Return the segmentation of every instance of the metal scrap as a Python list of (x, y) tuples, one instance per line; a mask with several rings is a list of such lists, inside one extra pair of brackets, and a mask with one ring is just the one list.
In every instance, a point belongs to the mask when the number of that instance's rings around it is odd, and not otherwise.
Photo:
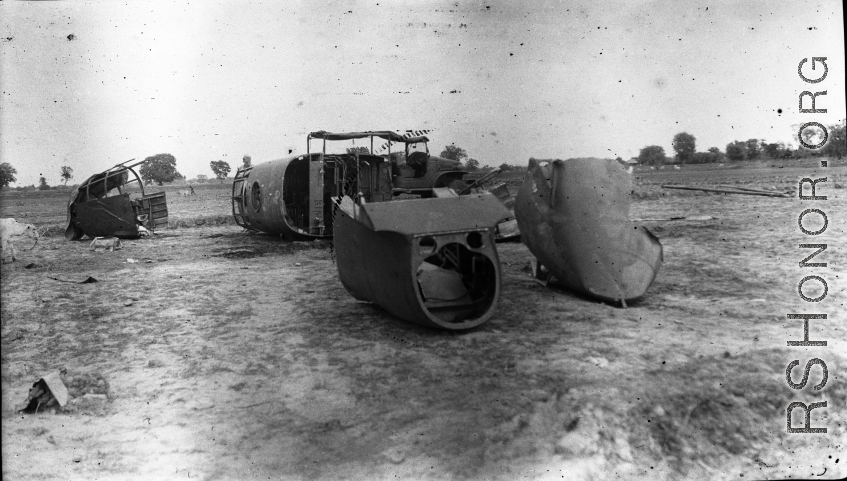
[(41, 412), (54, 407), (62, 408), (67, 404), (69, 396), (68, 390), (63, 381), (59, 371), (55, 371), (41, 378), (33, 384), (28, 393), (28, 397), (23, 408), (19, 409), (19, 412), (31, 414)]
[(495, 225), (510, 214), (492, 194), (484, 193), (465, 196), (361, 204), (346, 196), (339, 203), (333, 223), (338, 272), (342, 284), (354, 298), (375, 303), (397, 317), (426, 326), (452, 330), (468, 329), (480, 325), (490, 318), (500, 295), (500, 263), (494, 243)]
[(642, 226), (633, 226), (628, 220), (631, 185), (631, 176), (616, 160), (578, 159), (547, 161), (530, 159), (528, 171), (517, 196), (515, 210), (523, 241), (538, 260), (537, 275), (542, 277), (545, 270), (568, 288), (602, 300), (625, 301), (641, 297), (655, 278), (662, 260), (662, 247), (658, 239)]
[[(145, 194), (143, 183), (134, 168), (145, 161), (126, 166), (132, 159), (90, 177), (77, 187), (70, 196), (67, 208), (67, 226), (64, 237), (69, 240), (78, 240), (87, 235), (92, 238), (113, 236), (123, 238), (135, 238), (144, 234), (145, 230), (153, 231), (168, 226), (168, 213), (165, 192)], [(127, 185), (137, 182), (141, 192), (140, 196), (123, 191)], [(135, 177), (131, 180), (130, 173)]]
[(707, 187), (699, 187), (680, 185), (662, 185), (662, 188), (668, 189), (687, 190), (710, 192), (729, 194), (750, 195), (777, 197), (791, 197), (792, 193), (790, 192), (780, 192), (732, 186), (716, 186), (719, 188)]

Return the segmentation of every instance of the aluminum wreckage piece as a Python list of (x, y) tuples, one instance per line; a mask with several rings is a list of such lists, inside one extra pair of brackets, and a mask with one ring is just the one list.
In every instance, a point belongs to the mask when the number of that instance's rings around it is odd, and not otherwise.
[(642, 226), (635, 226), (628, 220), (631, 186), (631, 177), (616, 160), (583, 159), (545, 161), (530, 159), (528, 171), (517, 195), (515, 211), (523, 241), (537, 260), (535, 276), (541, 278), (543, 268), (568, 288), (601, 300), (632, 300), (643, 296), (657, 274), (662, 261), (662, 246), (656, 237)]
[[(334, 200), (348, 194), (357, 194), (369, 203), (387, 202), (402, 194), (429, 198), (435, 196), (435, 189), (467, 185), (462, 180), (466, 174), (459, 162), (430, 155), (428, 148), (428, 137), (401, 135), (391, 131), (375, 131), (334, 133), (318, 131), (308, 134), (306, 154), (271, 161), (257, 165), (238, 169), (232, 187), (232, 211), (236, 223), (244, 228), (280, 235), (287, 240), (306, 240), (332, 237), (332, 213)], [(369, 141), (370, 148), (364, 147), (365, 152), (327, 153), (327, 142), (357, 140)], [(403, 145), (405, 163), (400, 164), (391, 150), (391, 145)], [(383, 155), (374, 154), (374, 139), (385, 141), (388, 151)], [(312, 151), (312, 140), (322, 141), (321, 151)]]
[[(168, 226), (168, 213), (165, 192), (145, 194), (143, 182), (133, 168), (146, 162), (141, 161), (131, 165), (124, 165), (136, 159), (132, 159), (90, 177), (83, 182), (72, 193), (67, 204), (67, 225), (64, 237), (69, 240), (78, 240), (87, 235), (92, 238), (114, 236), (122, 238), (136, 238), (146, 230), (152, 231)], [(127, 187), (134, 182), (138, 183), (140, 194), (136, 193), (130, 194)], [(130, 172), (135, 178), (129, 178)]]
[(494, 241), (495, 226), (511, 214), (492, 194), (484, 193), (452, 197), (358, 204), (346, 195), (337, 205), (333, 222), (334, 243), (340, 280), (348, 292), (357, 299), (375, 303), (390, 313), (407, 321), (427, 326), (451, 330), (469, 329), (482, 324), (491, 317), (500, 295), (500, 265)]

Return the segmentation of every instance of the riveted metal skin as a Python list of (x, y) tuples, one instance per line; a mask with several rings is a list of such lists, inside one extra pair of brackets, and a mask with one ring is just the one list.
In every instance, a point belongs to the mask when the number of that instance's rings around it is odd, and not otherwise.
[[(297, 156), (286, 159), (280, 159), (252, 166), (245, 174), (236, 177), (237, 181), (242, 181), (237, 185), (238, 191), (238, 198), (233, 198), (233, 211), (237, 218), (243, 221), (238, 223), (247, 228), (280, 235), (293, 240), (298, 240), (323, 236), (312, 236), (305, 230), (297, 228), (292, 218), (287, 215), (283, 199), (284, 185), (286, 170), (292, 161), (298, 161)], [(308, 162), (308, 157), (301, 161)]]
[(336, 261), (341, 282), (353, 297), (375, 303), (400, 319), (426, 326), (450, 330), (470, 329), (484, 323), (491, 317), (500, 296), (500, 265), (494, 241), (495, 224), (511, 214), (491, 193), (457, 197), (408, 200), (359, 205), (346, 196), (338, 206), (333, 220)]
[(248, 168), (238, 169), (233, 185), (232, 205), (234, 218), (239, 225), (246, 228), (279, 235), (288, 240), (306, 240), (332, 237), (332, 206), (343, 192), (360, 192), (371, 202), (383, 202), (392, 199), (390, 171), (392, 166), (384, 157), (372, 155), (333, 154), (323, 155), (314, 153), (265, 162)]
[(628, 220), (631, 188), (631, 177), (617, 161), (598, 159), (578, 159), (546, 161), (530, 159), (528, 171), (516, 197), (515, 213), (523, 241), (541, 265), (547, 268), (554, 277), (568, 288), (601, 300), (632, 300), (643, 296), (657, 275), (662, 261), (662, 245), (645, 227), (635, 225)]

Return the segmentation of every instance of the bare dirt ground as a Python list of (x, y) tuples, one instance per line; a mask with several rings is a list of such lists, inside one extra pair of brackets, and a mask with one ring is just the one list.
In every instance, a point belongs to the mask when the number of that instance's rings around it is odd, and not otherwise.
[[(408, 324), (349, 296), (338, 281), (330, 242), (286, 243), (229, 225), (162, 230), (152, 239), (128, 240), (117, 252), (91, 252), (87, 244), (49, 235), (14, 264), (2, 264), (2, 458), (4, 479), (630, 479), (774, 479), (792, 476), (831, 479), (846, 475), (847, 407), (847, 347), (844, 324), (845, 216), (844, 164), (822, 169), (809, 162), (800, 166), (686, 167), (679, 171), (638, 171), (631, 218), (656, 219), (683, 216), (712, 216), (709, 220), (646, 221), (664, 245), (664, 267), (643, 300), (624, 309), (539, 285), (529, 275), (530, 252), (520, 243), (498, 244), (503, 274), (501, 299), (495, 318), (477, 329), (461, 333), (440, 332)], [(727, 183), (778, 190), (796, 189), (799, 177), (829, 177), (816, 192), (830, 197), (819, 205), (830, 217), (827, 232), (812, 239), (798, 231), (797, 216), (810, 205), (797, 199), (707, 194), (661, 190), (661, 183)], [(33, 381), (60, 367), (77, 379), (104, 377), (109, 382), (106, 401), (85, 381), (72, 386), (73, 400), (64, 413), (17, 414)], [(829, 428), (827, 434), (787, 434), (785, 409), (793, 401), (825, 401), (829, 407), (812, 411), (812, 426)], [(805, 389), (793, 390), (785, 382), (786, 365), (798, 358), (793, 378), (796, 383), (808, 358), (821, 357), (828, 366), (828, 384), (818, 392), (811, 388), (821, 380), (821, 367), (813, 367)], [(827, 278), (828, 297), (812, 307), (797, 294), (797, 282), (810, 272)], [(803, 339), (802, 321), (786, 319), (794, 312), (825, 312), (829, 319), (810, 321), (810, 339), (828, 340), (828, 347), (786, 347), (786, 341)], [(172, 211), (213, 217), (227, 215), (226, 202), (211, 194), (202, 211), (168, 194)], [(828, 243), (829, 248), (814, 260), (829, 262), (827, 269), (801, 269), (797, 263), (813, 251), (798, 248), (798, 243)], [(2, 215), (31, 212), (31, 203), (3, 197)], [(802, 424), (802, 409), (797, 409), (793, 425)], [(813, 282), (803, 292), (817, 297)], [(74, 284), (90, 276), (99, 282)], [(819, 227), (810, 216), (806, 228)]]

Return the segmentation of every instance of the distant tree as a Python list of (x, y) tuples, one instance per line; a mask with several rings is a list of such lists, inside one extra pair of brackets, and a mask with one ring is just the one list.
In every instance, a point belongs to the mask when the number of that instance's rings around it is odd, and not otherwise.
[(172, 182), (175, 180), (185, 178), (176, 169), (176, 161), (174, 156), (170, 154), (165, 153), (152, 156), (146, 158), (144, 163), (139, 170), (142, 178), (148, 183), (155, 182), (159, 185), (168, 182)]
[(762, 149), (762, 144), (763, 142), (758, 139), (749, 139), (746, 143), (747, 150), (746, 151), (746, 158), (749, 160), (757, 159), (761, 157)]
[(847, 124), (847, 118), (838, 123), (828, 126), (828, 143), (823, 147), (822, 152), (824, 155), (834, 157), (840, 159), (845, 155), (847, 155), (847, 136), (845, 136), (845, 124)]
[(221, 180), (221, 182), (227, 177), (231, 170), (230, 166), (227, 162), (220, 160), (210, 162), (210, 167), (213, 172), (216, 176), (216, 178)]
[(41, 190), (49, 190), (50, 188), (45, 177), (41, 176), (39, 180), (39, 184), (38, 189)]
[(447, 159), (453, 160), (460, 161), (468, 157), (468, 156), (465, 150), (457, 146), (453, 145), (445, 146), (445, 150), (441, 152), (440, 157)]
[(744, 160), (747, 156), (747, 143), (742, 141), (734, 141), (726, 145), (726, 156), (731, 160)]
[(67, 186), (67, 182), (71, 179), (73, 178), (73, 169), (69, 166), (62, 166), (61, 169), (61, 177), (64, 181), (65, 186)]
[(346, 149), (347, 154), (352, 154), (356, 153), (361, 154), (370, 154), (370, 152), (368, 148), (363, 146), (358, 146), (354, 147), (351, 147)]
[(499, 168), (502, 172), (506, 172), (512, 170), (512, 166), (506, 163), (504, 163), (500, 165)]
[(208, 180), (208, 176), (204, 174), (198, 174), (196, 178), (199, 184), (200, 183), (204, 183)]
[(650, 165), (661, 165), (665, 160), (665, 152), (662, 146), (652, 145), (654, 146), (648, 146), (641, 149), (638, 158), (639, 164)]
[(252, 164), (252, 160), (250, 155), (249, 154), (245, 154), (243, 157), (243, 167), (250, 167)]
[(780, 150), (781, 150), (779, 142), (764, 143), (763, 141), (762, 145), (762, 149), (767, 157), (771, 159), (776, 159), (780, 158)]
[(680, 163), (684, 164), (688, 161), (690, 161), (696, 151), (696, 146), (695, 144), (696, 140), (694, 136), (685, 132), (682, 132), (675, 135), (673, 139), (673, 148), (676, 153), (676, 158)]
[(475, 171), (479, 169), (479, 163), (480, 162), (475, 159), (471, 158), (467, 160), (465, 164), (466, 170), (471, 171)]
[(7, 186), (11, 183), (17, 182), (15, 175), (17, 172), (15, 168), (7, 162), (2, 162), (4, 163), (0, 163), (0, 188)]

